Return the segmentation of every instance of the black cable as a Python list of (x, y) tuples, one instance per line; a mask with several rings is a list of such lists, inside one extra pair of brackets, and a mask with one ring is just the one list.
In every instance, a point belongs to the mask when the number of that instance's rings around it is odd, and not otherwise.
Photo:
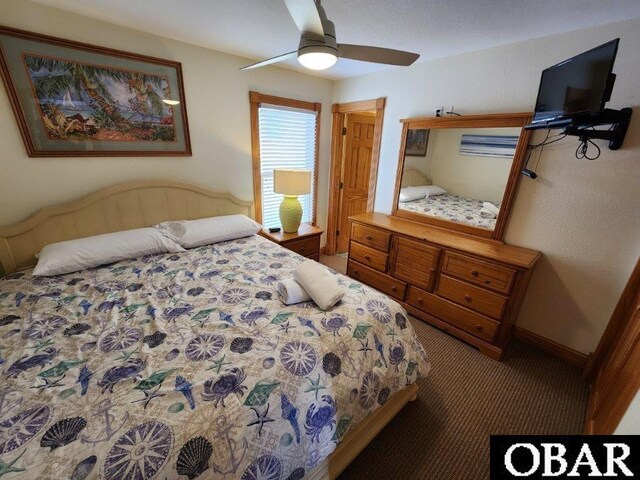
[(540, 147), (539, 154), (537, 158), (536, 163), (535, 170), (537, 170), (539, 163), (543, 154), (543, 153), (545, 146), (554, 142), (548, 142), (550, 143), (545, 143)]
[(547, 146), (560, 141), (564, 139), (568, 136), (566, 133), (560, 133), (551, 137), (551, 129), (548, 129), (544, 140), (537, 144), (527, 146), (528, 153), (527, 157), (525, 161), (525, 168), (529, 164), (533, 150), (540, 148), (540, 150), (536, 160), (533, 169), (534, 172), (537, 171), (539, 163), (543, 154), (544, 148)]
[[(580, 142), (576, 150), (575, 155), (577, 159), (585, 159), (593, 161), (597, 159), (601, 154), (601, 150), (599, 146), (592, 140), (585, 135), (583, 136), (579, 136), (579, 140)], [(588, 155), (590, 144), (597, 150), (595, 156), (590, 156)], [(598, 131), (592, 126), (583, 130)]]
[(569, 135), (565, 134), (559, 134), (558, 137), (560, 137), (547, 142), (541, 147), (547, 146), (560, 141), (564, 139)]
[[(598, 159), (601, 154), (601, 148), (591, 139), (585, 136), (579, 136), (579, 143), (574, 156), (578, 159), (586, 159), (592, 161)], [(551, 137), (550, 134), (552, 129), (548, 129), (544, 140), (540, 143), (528, 146), (528, 155), (525, 162), (525, 166), (529, 164), (533, 150), (540, 148), (539, 154), (537, 158), (534, 170), (537, 170), (538, 165), (542, 156), (545, 147), (547, 146), (565, 139), (568, 135), (567, 133), (561, 133)], [(596, 151), (595, 155), (590, 155), (589, 152), (590, 147), (594, 147)], [(587, 130), (598, 131), (592, 126), (583, 130)], [(615, 125), (611, 125), (609, 131), (613, 129)]]
[[(594, 142), (590, 139), (586, 137), (580, 137), (580, 142), (576, 150), (575, 155), (577, 159), (585, 159), (593, 161), (600, 157), (601, 151), (600, 147)], [(595, 156), (589, 156), (588, 153), (590, 144), (596, 148), (596, 152), (597, 152)]]
[[(550, 137), (550, 135), (551, 130), (549, 129), (545, 138), (542, 142), (538, 144), (530, 145), (527, 148), (531, 150), (549, 145), (557, 142), (562, 140), (568, 136), (566, 133), (561, 133)], [(553, 138), (550, 141), (549, 138)]]
[(541, 149), (535, 163), (534, 171), (537, 171), (539, 163), (541, 159), (542, 153), (544, 149), (544, 144), (541, 148)]
[[(541, 145), (543, 149), (545, 143), (548, 139), (550, 135), (551, 129), (547, 129), (547, 134), (544, 141), (539, 144), (535, 145), (531, 145), (527, 146), (526, 158), (524, 164), (524, 168), (523, 172), (527, 170), (531, 157), (532, 153), (534, 149), (539, 147)], [(540, 160), (541, 152), (536, 162), (536, 166), (533, 169), (534, 174), (535, 174)], [(534, 178), (536, 177), (531, 177)]]
[(528, 150), (526, 153), (526, 155), (524, 163), (524, 168), (527, 168), (528, 165), (531, 157), (532, 151), (533, 150)]
[(531, 150), (532, 150), (544, 145), (545, 143), (549, 138), (551, 131), (552, 130), (548, 129), (547, 132), (546, 136), (544, 140), (538, 144), (533, 145), (529, 145), (527, 148)]
[[(531, 158), (533, 150), (540, 148), (534, 169), (533, 168), (534, 174), (537, 169), (545, 147), (552, 144), (561, 141), (570, 135), (564, 132), (550, 137), (551, 129), (548, 129), (545, 137), (543, 141), (537, 144), (527, 146), (527, 155), (524, 164), (526, 170)], [(601, 148), (592, 140), (586, 136), (579, 136), (579, 144), (574, 155), (578, 159), (586, 159), (592, 161), (598, 159), (601, 154)], [(589, 150), (592, 145), (597, 150), (594, 156), (589, 156)], [(592, 126), (587, 128), (593, 131), (597, 130)], [(609, 131), (613, 129), (615, 125), (611, 125)]]
[(456, 112), (451, 111), (449, 112), (444, 112), (448, 115), (462, 116), (462, 115)]

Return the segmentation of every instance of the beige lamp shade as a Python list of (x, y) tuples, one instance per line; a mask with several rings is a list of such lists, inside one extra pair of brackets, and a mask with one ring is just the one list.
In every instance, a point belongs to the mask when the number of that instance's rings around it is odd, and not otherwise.
[(274, 172), (274, 193), (277, 193), (289, 196), (295, 196), (308, 194), (311, 190), (311, 171), (305, 170), (284, 170), (276, 169)]

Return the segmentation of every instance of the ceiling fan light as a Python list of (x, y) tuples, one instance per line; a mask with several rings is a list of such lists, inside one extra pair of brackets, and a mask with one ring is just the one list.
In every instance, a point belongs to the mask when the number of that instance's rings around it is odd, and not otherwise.
[(335, 54), (327, 52), (307, 52), (299, 55), (298, 58), (299, 63), (305, 67), (312, 70), (324, 70), (334, 66), (338, 59)]

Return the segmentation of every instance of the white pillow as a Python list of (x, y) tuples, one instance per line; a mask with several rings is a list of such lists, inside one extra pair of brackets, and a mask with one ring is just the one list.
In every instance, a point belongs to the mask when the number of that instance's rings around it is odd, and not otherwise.
[(441, 195), (448, 193), (446, 191), (440, 187), (434, 185), (430, 185), (428, 186), (418, 187), (422, 189), (423, 189), (424, 192), (426, 197), (429, 197)]
[(149, 227), (106, 234), (55, 243), (45, 246), (38, 256), (38, 262), (33, 272), (33, 276), (53, 276), (82, 270), (127, 259), (153, 254), (170, 252), (175, 253), (185, 251), (182, 247), (153, 228)]
[(170, 238), (185, 248), (192, 248), (200, 246), (255, 235), (263, 226), (244, 215), (227, 215), (225, 216), (212, 217), (188, 221), (169, 221), (158, 224), (154, 226), (164, 235)]
[(418, 200), (424, 198), (426, 194), (425, 195), (424, 187), (405, 187), (400, 189), (399, 202), (406, 202)]

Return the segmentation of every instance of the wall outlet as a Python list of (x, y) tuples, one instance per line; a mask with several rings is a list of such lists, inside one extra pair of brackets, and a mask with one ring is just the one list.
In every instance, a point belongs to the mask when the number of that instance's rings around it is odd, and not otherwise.
[(436, 110), (436, 114), (435, 112), (436, 117), (440, 117), (451, 116), (450, 112), (454, 112), (454, 107), (455, 106), (451, 105), (450, 106), (446, 106), (438, 107)]

